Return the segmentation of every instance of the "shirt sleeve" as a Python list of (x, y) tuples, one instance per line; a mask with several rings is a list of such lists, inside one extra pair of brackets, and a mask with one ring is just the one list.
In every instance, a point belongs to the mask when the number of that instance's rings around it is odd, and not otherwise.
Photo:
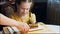
[(32, 23), (36, 23), (36, 15), (33, 13), (31, 13), (30, 22)]

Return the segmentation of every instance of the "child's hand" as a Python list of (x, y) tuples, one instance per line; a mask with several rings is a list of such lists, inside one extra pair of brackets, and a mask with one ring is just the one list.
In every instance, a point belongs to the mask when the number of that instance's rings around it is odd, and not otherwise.
[(20, 29), (22, 33), (24, 33), (28, 32), (30, 27), (29, 26), (27, 23), (18, 23), (17, 29), (18, 27), (19, 31)]

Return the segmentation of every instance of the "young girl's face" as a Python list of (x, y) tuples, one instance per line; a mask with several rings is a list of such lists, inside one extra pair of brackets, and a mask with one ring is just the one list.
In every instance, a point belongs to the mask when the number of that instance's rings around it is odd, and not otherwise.
[(28, 14), (31, 6), (31, 3), (25, 2), (21, 2), (21, 4), (19, 6), (19, 13), (24, 16), (24, 15)]

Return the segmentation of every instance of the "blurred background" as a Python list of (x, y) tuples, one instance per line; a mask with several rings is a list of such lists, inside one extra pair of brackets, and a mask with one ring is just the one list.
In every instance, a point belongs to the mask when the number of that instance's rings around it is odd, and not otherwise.
[[(32, 12), (36, 14), (36, 19), (37, 19), (37, 22), (43, 22), (47, 24), (54, 24), (54, 25), (60, 25), (60, 0), (33, 0), (33, 8), (31, 9), (31, 12)], [(6, 11), (3, 9), (6, 8), (7, 6), (9, 6), (9, 2), (8, 1), (10, 0), (0, 0), (0, 13), (1, 13), (7, 16), (9, 16), (6, 14)], [(10, 5), (12, 5), (13, 8), (15, 5), (14, 4), (15, 2), (14, 2), (15, 0), (12, 3), (10, 3)], [(8, 12), (8, 15), (10, 12)], [(11, 1), (10, 2), (11, 2)], [(8, 3), (7, 2), (8, 2)], [(5, 4), (6, 3), (6, 4)], [(11, 9), (10, 9), (11, 10)]]

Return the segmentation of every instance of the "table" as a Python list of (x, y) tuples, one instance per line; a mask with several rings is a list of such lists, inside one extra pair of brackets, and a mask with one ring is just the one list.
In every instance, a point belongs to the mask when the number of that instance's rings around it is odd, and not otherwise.
[(54, 25), (47, 25), (46, 23), (46, 26), (44, 26), (43, 30), (40, 30), (29, 32), (29, 34), (60, 34), (60, 30), (59, 32), (60, 28), (59, 30), (60, 26)]
[[(30, 34), (59, 34), (60, 32), (59, 30), (60, 30), (59, 27), (60, 29), (60, 26), (54, 25), (42, 24), (41, 24), (43, 28), (39, 30), (31, 31), (27, 33)], [(0, 34), (2, 34), (2, 31), (0, 31)]]

